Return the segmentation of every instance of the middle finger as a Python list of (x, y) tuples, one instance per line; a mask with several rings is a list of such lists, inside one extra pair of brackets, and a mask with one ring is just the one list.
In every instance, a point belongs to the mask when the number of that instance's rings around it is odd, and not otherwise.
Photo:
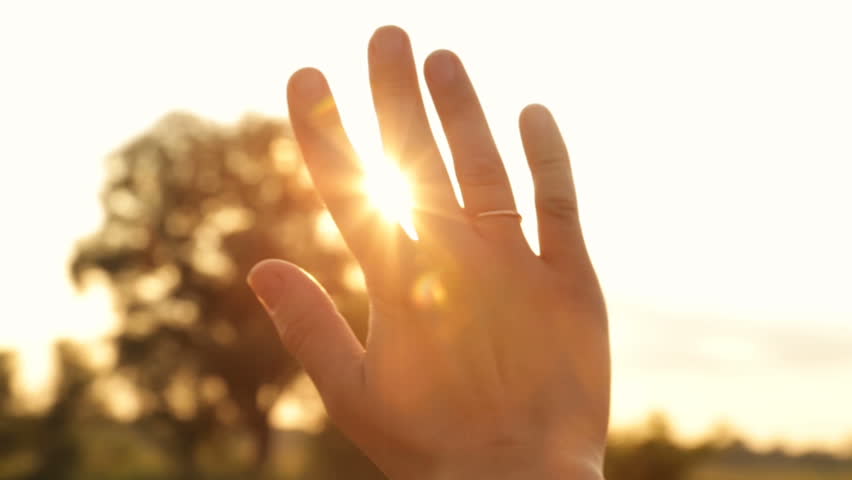
[(448, 233), (447, 229), (461, 224), (462, 212), (455, 198), (449, 177), (430, 129), (418, 83), (418, 78), (409, 40), (405, 32), (398, 28), (389, 26), (378, 29), (371, 39), (369, 50), (370, 79), (374, 103), (386, 153), (400, 163), (401, 168), (413, 176), (413, 190), (416, 205), (414, 215), (415, 225), (418, 230), (428, 229), (427, 237), (442, 232)]

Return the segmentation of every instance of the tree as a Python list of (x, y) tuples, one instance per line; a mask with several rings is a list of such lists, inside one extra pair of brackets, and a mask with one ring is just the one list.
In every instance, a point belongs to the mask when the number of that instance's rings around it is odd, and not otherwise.
[(138, 422), (165, 447), (185, 479), (198, 477), (198, 449), (224, 429), (245, 431), (253, 440), (255, 454), (250, 462), (258, 470), (266, 461), (270, 437), (269, 414), (274, 402), (299, 368), (283, 350), (273, 327), (243, 281), (250, 268), (258, 261), (270, 257), (292, 260), (312, 272), (330, 292), (349, 319), (360, 320), (355, 329), (363, 333), (367, 307), (362, 294), (347, 281), (355, 264), (327, 224), (323, 208), (313, 190), (287, 123), (252, 115), (230, 129), (187, 114), (171, 114), (109, 157), (102, 201), (105, 217), (99, 232), (80, 242), (72, 260), (72, 277), (83, 287), (91, 279), (103, 278), (111, 289), (122, 327), (114, 339), (118, 354), (116, 370), (135, 385), (142, 407)]
[(10, 352), (0, 351), (0, 418), (4, 418), (11, 415), (13, 400), (13, 389), (12, 384), (14, 361), (14, 357)]
[(606, 478), (612, 480), (682, 480), (704, 455), (703, 449), (689, 449), (678, 445), (672, 438), (671, 429), (668, 419), (662, 413), (655, 413), (649, 417), (643, 429), (643, 435), (637, 437), (617, 440), (611, 439), (608, 446), (605, 467)]
[(19, 412), (15, 412), (15, 401), (13, 387), (14, 355), (10, 352), (0, 351), (0, 464), (3, 464), (5, 459), (16, 453), (19, 448), (19, 441), (21, 440), (16, 441), (16, 437), (20, 435), (20, 429)]
[(36, 468), (27, 478), (37, 480), (48, 478), (58, 480), (73, 478), (81, 461), (83, 447), (79, 435), (79, 420), (94, 405), (88, 401), (88, 389), (96, 375), (86, 362), (85, 355), (79, 346), (69, 342), (61, 342), (56, 345), (59, 366), (54, 387), (54, 401), (48, 409), (35, 423), (37, 462)]

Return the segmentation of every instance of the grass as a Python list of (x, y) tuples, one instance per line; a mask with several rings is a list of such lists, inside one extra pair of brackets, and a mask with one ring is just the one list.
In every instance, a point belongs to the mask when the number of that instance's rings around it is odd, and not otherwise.
[(688, 480), (848, 480), (852, 479), (852, 468), (840, 469), (820, 469), (801, 467), (788, 468), (759, 466), (738, 466), (708, 465), (697, 469), (693, 474), (689, 476)]

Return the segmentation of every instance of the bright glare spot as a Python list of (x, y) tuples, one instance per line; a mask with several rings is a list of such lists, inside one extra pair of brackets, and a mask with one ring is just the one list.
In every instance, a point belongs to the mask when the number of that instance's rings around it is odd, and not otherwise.
[(439, 278), (435, 273), (428, 272), (421, 275), (417, 280), (413, 288), (412, 294), (415, 305), (426, 308), (434, 308), (443, 304), (447, 298), (447, 292)]
[(95, 393), (99, 399), (102, 399), (108, 412), (119, 421), (130, 422), (138, 418), (143, 405), (135, 387), (128, 379), (116, 375), (112, 375), (97, 381), (94, 385)]
[(301, 407), (298, 403), (288, 402), (284, 402), (280, 408), (280, 416), (282, 423), (290, 425), (295, 424), (299, 422), (303, 415), (303, 411)]
[(414, 230), (413, 226), (412, 211), (414, 205), (412, 191), (409, 181), (390, 159), (379, 162), (373, 162), (367, 165), (367, 172), (363, 187), (368, 195), (370, 201), (382, 214), (387, 220), (399, 223), (411, 236)]
[(285, 394), (278, 398), (271, 411), (271, 422), (277, 428), (292, 430), (299, 430), (316, 434), (323, 430), (326, 417), (322, 402), (313, 384), (306, 375), (300, 375), (290, 386)]
[(316, 223), (319, 242), (324, 248), (341, 248), (344, 244), (343, 239), (331, 215), (327, 210), (323, 210), (317, 218)]

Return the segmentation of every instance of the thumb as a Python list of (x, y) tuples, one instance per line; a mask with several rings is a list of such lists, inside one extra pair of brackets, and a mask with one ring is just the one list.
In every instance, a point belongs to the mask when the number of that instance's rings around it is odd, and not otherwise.
[(247, 280), (252, 289), (272, 319), (287, 350), (304, 368), (315, 384), (330, 411), (331, 405), (339, 402), (349, 403), (343, 396), (353, 394), (352, 384), (361, 376), (357, 374), (365, 351), (345, 320), (336, 309), (330, 297), (316, 280), (296, 265), (280, 260), (264, 260), (256, 265), (249, 273)]

